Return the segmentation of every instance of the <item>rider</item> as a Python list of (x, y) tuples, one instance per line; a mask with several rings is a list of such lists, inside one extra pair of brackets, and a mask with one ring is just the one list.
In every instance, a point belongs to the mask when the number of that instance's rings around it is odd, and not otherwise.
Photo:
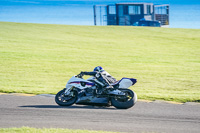
[(98, 77), (96, 78), (105, 85), (102, 87), (110, 88), (114, 88), (109, 84), (116, 82), (116, 79), (114, 78), (100, 66), (98, 66), (94, 68), (93, 72), (81, 72), (80, 74), (84, 75), (88, 75)]

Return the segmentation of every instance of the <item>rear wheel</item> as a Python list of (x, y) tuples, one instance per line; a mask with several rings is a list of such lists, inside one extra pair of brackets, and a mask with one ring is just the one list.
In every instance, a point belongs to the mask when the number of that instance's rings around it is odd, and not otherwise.
[(112, 98), (111, 97), (111, 102), (113, 106), (119, 109), (127, 109), (133, 106), (135, 105), (133, 104), (135, 104), (137, 100), (137, 96), (136, 93), (131, 90), (127, 89), (118, 89), (121, 91), (125, 93), (125, 95), (123, 96), (116, 96)]
[(65, 95), (65, 89), (62, 90), (56, 94), (55, 99), (55, 101), (58, 105), (63, 106), (70, 106), (75, 103), (77, 99), (77, 95), (78, 95), (76, 91), (71, 91), (69, 95)]

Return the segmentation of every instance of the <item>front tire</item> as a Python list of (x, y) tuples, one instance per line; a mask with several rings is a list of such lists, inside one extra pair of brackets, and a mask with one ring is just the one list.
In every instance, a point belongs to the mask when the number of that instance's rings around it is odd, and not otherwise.
[(112, 105), (118, 109), (127, 109), (133, 107), (137, 100), (137, 94), (131, 90), (129, 89), (118, 89), (121, 91), (125, 93), (127, 95), (123, 96), (116, 96), (112, 98), (111, 97), (111, 101)]
[(64, 89), (62, 90), (57, 93), (55, 97), (55, 101), (58, 105), (63, 106), (70, 106), (75, 103), (77, 99), (77, 95), (78, 95), (76, 91), (72, 91), (69, 93), (71, 94), (66, 96), (64, 92), (65, 92), (65, 89)]

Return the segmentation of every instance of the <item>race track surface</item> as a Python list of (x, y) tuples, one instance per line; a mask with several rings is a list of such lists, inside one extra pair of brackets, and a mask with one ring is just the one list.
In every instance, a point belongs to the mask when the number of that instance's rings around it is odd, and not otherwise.
[(54, 101), (54, 97), (38, 96), (26, 96), (4, 95), (0, 95), (0, 128), (19, 127), (25, 126), (39, 128), (61, 128), (76, 129), (99, 130), (111, 131), (124, 132), (129, 132), (134, 133), (147, 132), (186, 133), (200, 133), (200, 105), (182, 104), (175, 104), (155, 102), (137, 102), (135, 106), (129, 109), (125, 110), (120, 110), (113, 107), (98, 107), (78, 105), (74, 105), (70, 107), (61, 107), (57, 105)]

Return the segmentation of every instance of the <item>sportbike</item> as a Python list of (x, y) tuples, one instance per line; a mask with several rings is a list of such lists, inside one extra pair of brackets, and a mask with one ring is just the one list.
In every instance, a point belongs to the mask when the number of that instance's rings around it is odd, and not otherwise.
[(82, 74), (78, 74), (78, 75), (72, 77), (67, 83), (65, 88), (57, 93), (55, 97), (55, 101), (58, 105), (63, 106), (70, 106), (74, 104), (92, 105), (103, 106), (114, 106), (115, 108), (122, 109), (127, 109), (131, 107), (135, 104), (137, 100), (137, 96), (136, 93), (129, 89), (128, 88), (133, 85), (137, 82), (137, 80), (133, 78), (122, 78), (122, 79), (111, 84), (112, 87), (106, 88), (103, 83), (100, 82), (96, 76), (88, 78), (87, 80), (83, 79), (83, 75)]

